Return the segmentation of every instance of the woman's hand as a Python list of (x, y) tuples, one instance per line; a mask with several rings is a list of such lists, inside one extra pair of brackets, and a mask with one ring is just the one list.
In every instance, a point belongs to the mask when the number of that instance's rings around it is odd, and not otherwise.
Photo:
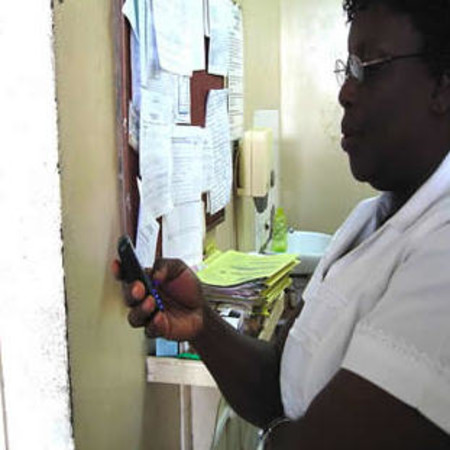
[[(134, 327), (143, 327), (147, 336), (152, 338), (157, 337), (163, 337), (167, 339), (180, 341), (193, 339), (199, 334), (203, 327), (203, 314), (205, 306), (205, 302), (202, 296), (201, 285), (195, 274), (180, 259), (160, 259), (155, 262), (154, 268), (148, 271), (163, 302), (164, 310), (156, 312), (156, 303), (154, 298), (146, 293), (143, 283), (139, 281), (134, 281), (127, 286), (126, 302), (130, 309), (128, 316), (129, 323)], [(112, 271), (117, 279), (122, 280), (120, 261), (114, 260), (112, 266)]]

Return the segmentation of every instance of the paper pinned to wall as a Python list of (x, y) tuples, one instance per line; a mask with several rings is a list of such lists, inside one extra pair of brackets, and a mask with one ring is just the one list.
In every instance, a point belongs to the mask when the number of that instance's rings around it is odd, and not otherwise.
[(177, 81), (175, 99), (175, 122), (179, 124), (191, 124), (191, 101), (190, 78), (187, 76), (177, 76)]
[(243, 28), (242, 11), (237, 5), (233, 5), (232, 10), (232, 22), (230, 38), (230, 57), (228, 81), (229, 98), (230, 131), (232, 140), (236, 140), (242, 138), (244, 133), (244, 71), (243, 66), (244, 57), (243, 34)]
[[(158, 222), (148, 211), (145, 204), (141, 202), (139, 209), (138, 224), (136, 240), (136, 253), (140, 263), (144, 267), (152, 267), (154, 263), (155, 259), (160, 226)], [(138, 181), (139, 191), (142, 192), (142, 187)]]
[(209, 9), (209, 0), (203, 0), (203, 4), (204, 24), (204, 35), (208, 37), (210, 37), (210, 18)]
[(138, 31), (140, 68), (140, 80), (141, 86), (148, 86), (149, 79), (156, 73), (158, 72), (160, 68), (158, 50), (156, 45), (155, 32), (154, 15), (152, 10), (150, 1), (142, 0), (137, 0), (138, 12)]
[(176, 91), (177, 83), (176, 75), (170, 73), (165, 71), (159, 71), (155, 76), (149, 79), (148, 88), (142, 87), (142, 100), (141, 104), (142, 112), (151, 123), (168, 124), (173, 122), (174, 114), (174, 100), (175, 102), (174, 92)]
[(172, 125), (152, 123), (147, 113), (145, 95), (143, 97), (140, 126), (140, 144), (139, 155), (140, 173), (142, 180), (142, 187), (141, 202), (145, 203), (146, 210), (156, 218), (161, 216), (166, 213), (173, 207), (171, 187), (172, 183), (172, 169), (171, 146)]
[[(213, 186), (214, 172), (214, 156), (213, 147), (211, 141), (211, 134), (207, 128), (205, 128), (204, 141), (202, 151), (202, 192), (210, 192)], [(208, 207), (208, 213), (209, 211), (209, 205)]]
[(175, 206), (187, 202), (199, 201), (201, 199), (202, 185), (202, 150), (205, 130), (199, 127), (179, 126), (175, 126), (173, 130), (172, 143), (172, 165), (173, 169), (172, 184), (172, 196)]
[(232, 6), (231, 0), (209, 0), (210, 37), (208, 73), (223, 76), (228, 76), (229, 64), (230, 36), (232, 10)]
[(122, 10), (130, 25), (131, 30), (130, 35), (130, 53), (131, 75), (131, 101), (129, 102), (128, 125), (128, 143), (133, 149), (137, 150), (139, 145), (139, 119), (141, 100), (141, 75), (140, 56), (139, 33), (139, 22), (137, 0), (127, 0), (124, 4)]
[(232, 182), (232, 160), (229, 121), (227, 106), (228, 92), (225, 88), (221, 90), (211, 90), (208, 95), (206, 117), (206, 125), (207, 131), (210, 135), (209, 142), (212, 148), (213, 160), (213, 184), (209, 193), (209, 210), (211, 214), (215, 214), (226, 206), (230, 200), (231, 196)]
[(139, 146), (139, 130), (140, 126), (139, 121), (140, 121), (139, 117), (139, 113), (131, 100), (129, 104), (128, 115), (128, 143), (133, 149), (137, 151)]
[(127, 0), (123, 6), (122, 11), (129, 23), (131, 28), (130, 39), (130, 55), (132, 87), (132, 100), (133, 106), (138, 112), (140, 109), (140, 86), (141, 84), (140, 79), (141, 75), (140, 58), (139, 33), (139, 17), (138, 15), (139, 9), (137, 5), (137, 0)]
[(204, 33), (204, 7), (203, 0), (189, 0), (189, 2), (184, 2), (186, 13), (185, 19), (189, 30), (191, 42), (191, 48), (192, 70), (197, 71), (205, 70), (206, 66)]
[(122, 12), (127, 18), (133, 31), (135, 32), (138, 37), (139, 33), (139, 9), (137, 4), (137, 0), (126, 0), (122, 8)]
[(171, 212), (163, 217), (162, 246), (163, 257), (174, 257), (182, 259), (185, 263), (191, 267), (201, 263), (203, 256), (203, 242), (205, 226), (204, 221), (203, 203), (200, 201), (195, 202), (191, 202), (176, 206)]
[(192, 75), (192, 54), (191, 45), (192, 45), (190, 33), (185, 33), (185, 22), (188, 9), (184, 0), (153, 0), (153, 7), (155, 31), (158, 51), (159, 62), (162, 68), (173, 73), (181, 75)]

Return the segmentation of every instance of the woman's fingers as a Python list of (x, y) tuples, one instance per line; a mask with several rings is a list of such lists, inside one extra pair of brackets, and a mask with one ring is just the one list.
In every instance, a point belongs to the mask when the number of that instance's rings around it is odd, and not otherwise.
[(122, 279), (121, 274), (121, 267), (120, 262), (116, 259), (112, 261), (111, 266), (111, 270), (114, 276), (117, 280), (121, 280)]
[(168, 335), (169, 325), (167, 315), (161, 312), (157, 312), (155, 316), (145, 327), (145, 333), (148, 338), (155, 338), (165, 336), (167, 339)]
[(167, 259), (161, 258), (156, 260), (153, 268), (151, 272), (153, 280), (159, 283), (164, 283), (166, 284), (177, 278), (182, 272), (188, 268), (182, 260), (178, 259)]
[(128, 315), (128, 320), (131, 326), (135, 328), (140, 327), (146, 326), (148, 322), (152, 320), (156, 307), (156, 303), (153, 297), (149, 296), (142, 301), (131, 309)]

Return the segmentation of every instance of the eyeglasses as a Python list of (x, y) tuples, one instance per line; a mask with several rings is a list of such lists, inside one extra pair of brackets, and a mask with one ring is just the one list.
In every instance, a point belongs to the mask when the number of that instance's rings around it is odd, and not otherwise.
[(347, 63), (345, 63), (340, 59), (336, 60), (334, 73), (335, 73), (339, 86), (342, 86), (347, 79), (351, 78), (355, 79), (358, 83), (362, 83), (364, 81), (366, 69), (388, 64), (397, 60), (415, 57), (419, 57), (423, 56), (423, 53), (412, 53), (414, 54), (409, 54), (383, 57), (364, 62), (357, 56), (352, 54), (349, 55)]

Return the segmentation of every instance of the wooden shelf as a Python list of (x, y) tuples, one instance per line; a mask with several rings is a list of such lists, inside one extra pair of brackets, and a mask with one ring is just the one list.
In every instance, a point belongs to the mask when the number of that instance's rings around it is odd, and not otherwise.
[[(155, 357), (149, 356), (146, 361), (147, 369), (147, 382), (152, 383), (160, 383), (206, 387), (217, 387), (215, 381), (204, 364), (200, 361), (179, 359), (175, 358)], [(273, 307), (271, 314), (265, 322), (259, 336), (260, 339), (269, 340), (273, 334), (276, 326), (284, 310), (284, 293), (276, 301)]]

